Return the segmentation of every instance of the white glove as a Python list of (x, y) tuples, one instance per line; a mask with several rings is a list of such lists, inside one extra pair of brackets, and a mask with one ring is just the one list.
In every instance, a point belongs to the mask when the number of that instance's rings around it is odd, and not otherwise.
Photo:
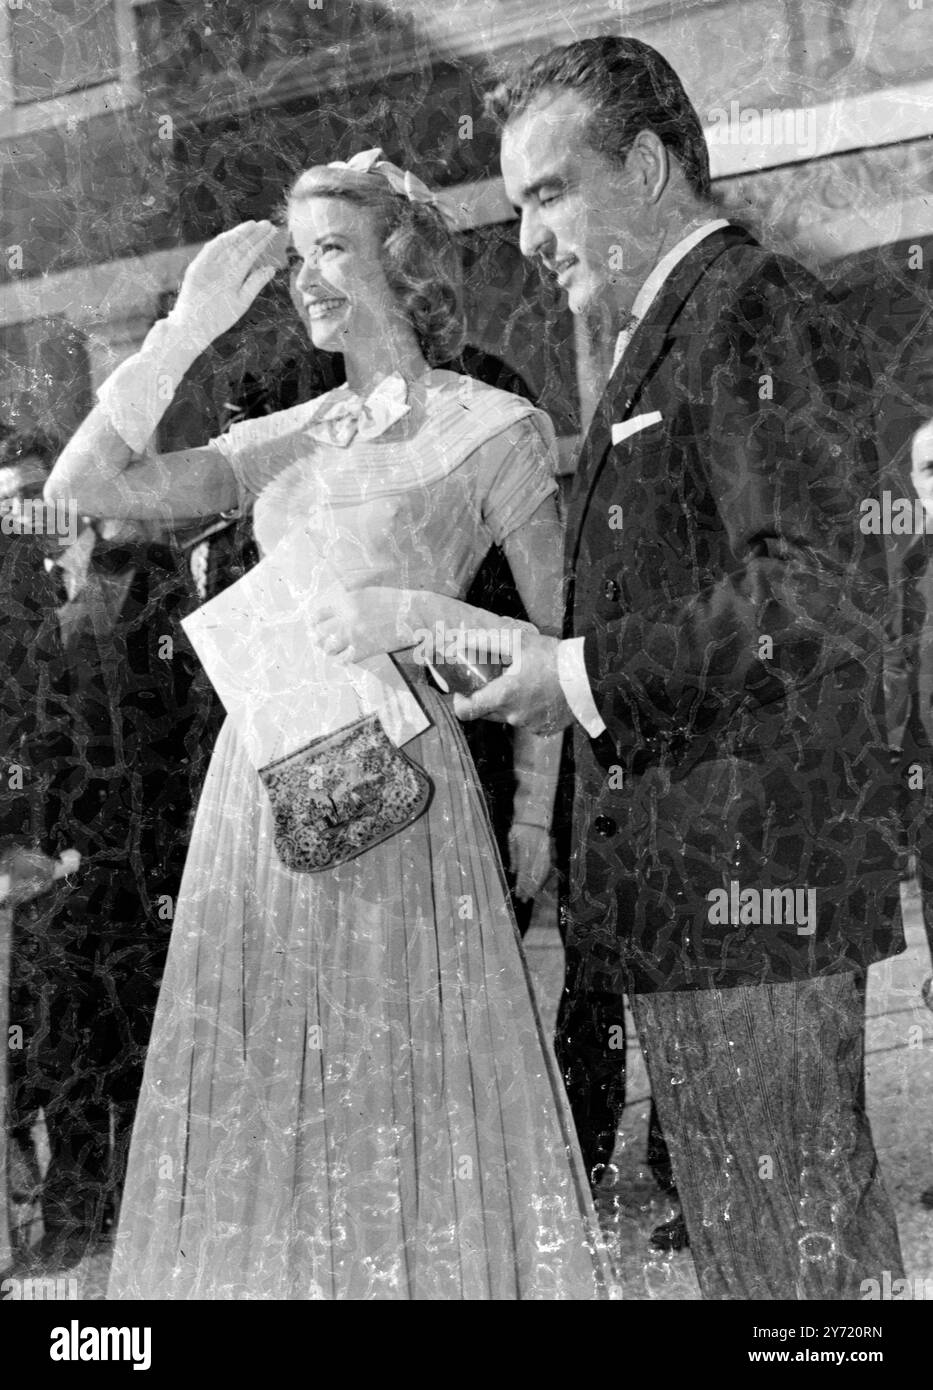
[(919, 428), (913, 436), (911, 454), (911, 480), (917, 494), (921, 501), (928, 516), (933, 517), (933, 419)]
[(356, 586), (358, 577), (351, 575), (345, 578), (346, 590), (327, 594), (309, 615), (315, 639), (327, 653), (344, 661), (361, 662), (373, 654), (432, 643), (437, 624), (453, 633), (462, 625), (496, 631), (510, 629), (536, 631), (530, 624), (502, 618), (453, 598), (425, 591), (406, 590), (378, 585)]
[(513, 769), (516, 781), (513, 809), (513, 820), (508, 839), (511, 870), (516, 879), (515, 890), (519, 899), (525, 901), (536, 896), (549, 876), (552, 865), (552, 844), (550, 832), (563, 742), (563, 734), (544, 737), (533, 734), (527, 729), (518, 727), (514, 735)]
[(508, 843), (511, 871), (515, 879), (515, 893), (520, 901), (525, 902), (536, 897), (549, 876), (552, 868), (552, 847), (550, 834), (544, 827), (516, 821), (509, 830)]
[(98, 401), (115, 430), (135, 453), (142, 453), (189, 367), (214, 340), (237, 323), (284, 260), (287, 233), (266, 221), (244, 223), (214, 238), (203, 247), (187, 267), (176, 303), (167, 317), (154, 325), (138, 353), (123, 362), (99, 388)]
[(324, 651), (340, 660), (351, 663), (362, 661), (376, 654), (414, 646), (418, 621), (417, 592), (382, 586), (366, 586), (354, 590), (332, 591), (323, 597), (310, 616), (313, 635)]
[(262, 289), (285, 263), (287, 232), (268, 221), (243, 223), (219, 235), (203, 246), (187, 267), (176, 302), (165, 322), (192, 353), (191, 362), (216, 339), (239, 321)]

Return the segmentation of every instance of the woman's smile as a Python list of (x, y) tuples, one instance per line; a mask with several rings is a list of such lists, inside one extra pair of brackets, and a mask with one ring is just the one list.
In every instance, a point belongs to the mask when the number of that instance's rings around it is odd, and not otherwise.
[(304, 301), (307, 315), (310, 320), (314, 321), (335, 316), (348, 302), (342, 297), (306, 297)]

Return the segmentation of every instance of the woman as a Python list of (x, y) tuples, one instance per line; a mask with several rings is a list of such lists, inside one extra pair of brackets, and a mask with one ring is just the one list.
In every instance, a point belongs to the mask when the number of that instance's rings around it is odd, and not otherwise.
[[(456, 720), (410, 658), (405, 669), (432, 724), (405, 748), (434, 784), (431, 806), (412, 824), (348, 863), (317, 873), (292, 872), (277, 858), (269, 799), (229, 719), (219, 738), (193, 831), (137, 1117), (111, 1281), (110, 1297), (421, 1299), (593, 1298), (606, 1296), (608, 1276), (566, 1105), (535, 1010), (480, 792)], [(206, 447), (134, 463), (186, 368), (213, 337), (233, 325), (281, 261), (281, 235), (271, 223), (246, 223), (211, 242), (189, 267), (174, 311), (102, 388), (99, 404), (63, 454), (49, 488), (86, 511), (186, 518), (253, 506), (257, 541), (266, 556), (300, 524), (309, 530), (308, 586), (323, 564), (367, 579), (339, 609), (318, 605), (316, 634), (326, 650), (354, 661), (415, 644), (417, 629), (476, 616), (459, 602), (492, 539), (504, 546), (532, 621), (553, 630), (558, 621), (560, 545), (550, 423), (526, 402), (427, 365), (449, 357), (459, 331), (456, 258), (449, 232), (427, 188), (371, 151), (347, 164), (314, 168), (297, 180), (287, 202), (290, 240), (302, 263), (296, 282), (317, 348), (344, 353), (348, 383), (309, 404), (236, 426)], [(540, 740), (524, 778), (513, 848), (520, 878), (543, 878), (554, 781), (554, 747)]]

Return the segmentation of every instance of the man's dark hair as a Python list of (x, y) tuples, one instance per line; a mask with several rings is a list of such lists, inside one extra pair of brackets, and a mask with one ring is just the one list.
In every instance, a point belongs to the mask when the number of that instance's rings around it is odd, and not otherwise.
[(681, 165), (691, 190), (702, 200), (711, 198), (708, 149), (700, 120), (676, 72), (659, 52), (637, 39), (615, 36), (593, 37), (553, 49), (529, 64), (515, 68), (487, 97), (487, 110), (504, 125), (522, 114), (540, 96), (564, 90), (577, 92), (594, 109), (584, 131), (590, 148), (621, 165), (640, 130), (652, 130)]

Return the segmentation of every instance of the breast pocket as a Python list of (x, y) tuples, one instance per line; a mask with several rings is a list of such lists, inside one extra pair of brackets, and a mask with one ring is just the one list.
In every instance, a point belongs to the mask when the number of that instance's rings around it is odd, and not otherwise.
[(637, 415), (623, 421), (611, 423), (611, 438), (613, 447), (617, 445), (647, 429), (656, 428), (663, 424), (661, 411), (652, 411)]

